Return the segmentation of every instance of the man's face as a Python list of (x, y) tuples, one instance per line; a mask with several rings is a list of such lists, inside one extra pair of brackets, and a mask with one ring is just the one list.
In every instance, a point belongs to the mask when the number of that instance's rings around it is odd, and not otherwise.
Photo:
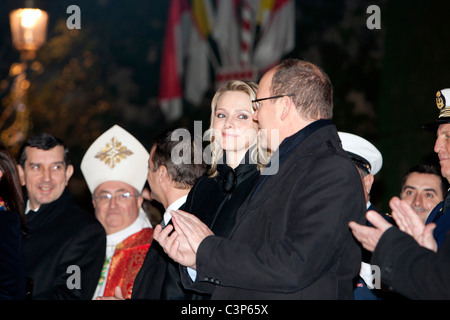
[(435, 145), (434, 150), (438, 155), (440, 162), (441, 169), (441, 173), (443, 177), (450, 181), (450, 124), (440, 124), (437, 132), (437, 136)]
[(40, 205), (50, 203), (58, 199), (62, 194), (69, 180), (73, 173), (73, 165), (66, 166), (64, 160), (64, 150), (63, 146), (57, 146), (48, 150), (43, 150), (33, 147), (28, 147), (25, 149), (26, 159), (24, 167), (18, 166), (19, 174), (22, 185), (26, 186), (31, 209), (37, 209)]
[(124, 229), (133, 223), (137, 219), (140, 207), (141, 207), (143, 200), (134, 187), (124, 182), (116, 181), (108, 181), (101, 184), (95, 189), (93, 197), (93, 205), (95, 209), (95, 213), (96, 217), (101, 223), (105, 229), (107, 235), (115, 233)]
[[(279, 124), (276, 122), (277, 118), (277, 104), (281, 99), (269, 99), (260, 102), (262, 106), (253, 115), (253, 119), (259, 123), (260, 142), (262, 147), (274, 150), (278, 148), (279, 141)], [(257, 99), (267, 98), (271, 96), (270, 89), (273, 76), (276, 70), (272, 69), (265, 74), (260, 80), (257, 92)]]
[(408, 202), (414, 210), (425, 223), (428, 216), (432, 210), (439, 202), (443, 200), (443, 196), (441, 188), (441, 178), (433, 174), (420, 173), (416, 172), (412, 172), (407, 178), (400, 194), (400, 198)]

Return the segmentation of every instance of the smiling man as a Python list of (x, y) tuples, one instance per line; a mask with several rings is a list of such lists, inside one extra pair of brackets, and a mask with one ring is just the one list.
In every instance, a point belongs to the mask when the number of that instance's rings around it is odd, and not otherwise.
[[(69, 151), (62, 141), (49, 134), (43, 133), (29, 139), (25, 144), (20, 157), (18, 169), (21, 181), (26, 188), (28, 199), (26, 206), (26, 219), (28, 230), (24, 238), (24, 249), (26, 260), (27, 276), (33, 280), (32, 299), (88, 299), (92, 296), (101, 271), (106, 240), (104, 229), (96, 219), (75, 205), (67, 188), (68, 183), (73, 173), (74, 169), (69, 160)], [(70, 280), (72, 276), (81, 280), (80, 285), (73, 286)], [(79, 273), (73, 274), (73, 266), (78, 267)]]
[(425, 223), (432, 210), (444, 199), (444, 195), (447, 193), (448, 183), (440, 174), (439, 169), (433, 165), (422, 164), (414, 167), (409, 170), (403, 179), (402, 184), (400, 199), (407, 201), (424, 223)]

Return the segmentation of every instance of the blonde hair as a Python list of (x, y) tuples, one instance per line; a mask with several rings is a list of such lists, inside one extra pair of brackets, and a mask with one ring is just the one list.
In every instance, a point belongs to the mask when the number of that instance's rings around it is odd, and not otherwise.
[[(213, 129), (216, 116), (216, 109), (221, 98), (226, 92), (235, 91), (246, 93), (252, 101), (256, 99), (256, 93), (258, 86), (256, 83), (250, 81), (232, 80), (216, 91), (211, 103), (211, 111), (210, 126), (208, 132), (210, 133), (211, 163), (211, 167), (208, 172), (209, 176), (213, 177), (217, 175), (217, 166), (223, 155), (223, 149), (216, 140), (214, 136), (214, 131)], [(259, 134), (257, 137), (256, 147), (250, 146), (250, 163), (258, 164), (257, 165), (258, 170), (261, 170), (267, 164), (270, 157), (270, 151), (261, 147)], [(251, 112), (253, 115), (254, 111), (251, 106)]]

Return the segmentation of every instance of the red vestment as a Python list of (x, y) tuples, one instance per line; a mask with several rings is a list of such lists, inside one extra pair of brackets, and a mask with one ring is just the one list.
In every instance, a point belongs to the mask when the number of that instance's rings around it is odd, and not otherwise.
[(134, 281), (134, 280), (142, 265), (153, 238), (153, 229), (149, 228), (143, 228), (140, 232), (133, 234), (117, 245), (113, 256), (112, 256), (106, 284), (103, 297), (114, 296), (114, 290), (116, 286), (120, 286), (125, 299), (130, 299)]

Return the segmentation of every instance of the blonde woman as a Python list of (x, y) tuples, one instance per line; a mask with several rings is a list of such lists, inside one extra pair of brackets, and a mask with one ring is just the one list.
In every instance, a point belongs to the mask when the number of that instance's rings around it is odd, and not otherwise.
[[(211, 136), (211, 167), (207, 175), (199, 179), (190, 192), (183, 210), (195, 215), (208, 226), (216, 236), (227, 237), (235, 224), (236, 214), (239, 208), (253, 188), (260, 175), (260, 169), (266, 164), (269, 154), (259, 145), (258, 124), (253, 119), (252, 100), (256, 99), (257, 84), (251, 82), (235, 80), (229, 82), (215, 93), (211, 105), (211, 120), (209, 132)], [(198, 299), (208, 299), (209, 295), (198, 295), (189, 293), (183, 297), (165, 297), (169, 298)]]
[(256, 99), (256, 95), (257, 85), (252, 82), (246, 82), (238, 80), (232, 80), (218, 90), (214, 96), (211, 103), (211, 114), (210, 127), (208, 131), (210, 135), (211, 167), (208, 174), (212, 177), (217, 176), (217, 164), (226, 164), (232, 168), (236, 168), (248, 151), (247, 159), (249, 163), (256, 164), (259, 171), (267, 162), (270, 154), (259, 142), (258, 125), (253, 119), (253, 115), (252, 100)]

